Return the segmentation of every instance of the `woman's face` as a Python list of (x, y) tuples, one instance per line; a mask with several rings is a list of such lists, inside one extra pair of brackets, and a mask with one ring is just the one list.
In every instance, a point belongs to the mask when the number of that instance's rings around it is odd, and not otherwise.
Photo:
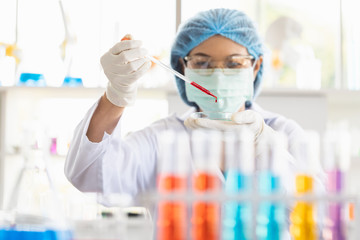
[[(210, 57), (213, 60), (220, 63), (221, 61), (226, 59), (232, 56), (241, 55), (245, 56), (249, 55), (247, 49), (243, 46), (227, 38), (220, 35), (214, 35), (197, 46), (191, 50), (188, 56), (193, 56), (197, 55)], [(257, 61), (254, 67), (254, 81), (260, 68), (261, 64), (263, 60), (262, 55)], [(218, 66), (220, 68), (224, 66)]]
[[(225, 64), (223, 64), (225, 60), (231, 57), (235, 56), (248, 56), (249, 54), (245, 47), (227, 38), (220, 35), (215, 35), (206, 40), (194, 48), (189, 52), (188, 56), (197, 56), (195, 55), (206, 57), (210, 57), (213, 63), (212, 68), (226, 68)], [(254, 68), (254, 77), (253, 81), (255, 81), (258, 72), (260, 68), (263, 59), (262, 55), (256, 62)], [(249, 63), (247, 64), (250, 68), (253, 64), (253, 60), (248, 59)], [(245, 104), (243, 104), (238, 111), (242, 111), (245, 110)], [(183, 59), (179, 59), (183, 66), (183, 73), (185, 66)]]

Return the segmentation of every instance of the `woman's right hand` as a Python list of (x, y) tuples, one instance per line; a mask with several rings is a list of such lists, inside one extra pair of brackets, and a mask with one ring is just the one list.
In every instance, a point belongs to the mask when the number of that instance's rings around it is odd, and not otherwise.
[(134, 40), (130, 39), (128, 40), (120, 41), (101, 57), (101, 64), (105, 74), (109, 80), (106, 91), (106, 97), (111, 103), (119, 107), (123, 107), (134, 104), (137, 92), (137, 80), (147, 72), (151, 65), (151, 63), (149, 59), (145, 57), (147, 54), (147, 49), (141, 48), (142, 42), (139, 40)]

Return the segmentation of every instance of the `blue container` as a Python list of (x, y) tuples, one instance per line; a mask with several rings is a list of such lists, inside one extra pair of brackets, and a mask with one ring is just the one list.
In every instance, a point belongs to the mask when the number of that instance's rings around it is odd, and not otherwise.
[(21, 73), (18, 84), (16, 85), (21, 86), (38, 87), (42, 87), (46, 86), (45, 79), (43, 74), (33, 73)]
[(64, 78), (64, 81), (62, 86), (73, 87), (79, 87), (83, 86), (82, 78), (76, 78), (67, 76), (67, 77)]
[(34, 231), (24, 231), (13, 229), (0, 229), (0, 240), (70, 240), (72, 239), (72, 235), (71, 231), (65, 230), (58, 231), (56, 230)]

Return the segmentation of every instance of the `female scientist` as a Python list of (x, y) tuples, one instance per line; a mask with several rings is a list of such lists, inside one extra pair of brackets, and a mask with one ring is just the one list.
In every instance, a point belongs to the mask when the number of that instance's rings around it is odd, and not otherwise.
[[(120, 41), (101, 57), (101, 63), (109, 82), (105, 93), (100, 99), (87, 113), (76, 129), (65, 164), (65, 173), (70, 182), (80, 190), (85, 192), (118, 193), (128, 194), (134, 196), (142, 191), (156, 188), (156, 166), (158, 153), (157, 136), (163, 130), (172, 129), (189, 133), (191, 129), (202, 128), (229, 130), (245, 126), (253, 132), (257, 142), (273, 138), (280, 132), (285, 134), (289, 141), (289, 148), (283, 150), (288, 153), (296, 141), (302, 137), (303, 130), (293, 121), (262, 109), (253, 101), (259, 93), (263, 72), (263, 44), (251, 20), (243, 12), (226, 9), (213, 9), (198, 14), (182, 25), (177, 34), (171, 50), (171, 66), (192, 80), (195, 80), (220, 98), (218, 102), (176, 77), (176, 82), (179, 93), (183, 101), (192, 108), (192, 112), (199, 110), (204, 111), (234, 112), (231, 124), (221, 121), (190, 118), (190, 112), (180, 118), (173, 115), (158, 121), (142, 130), (132, 133), (123, 140), (121, 136), (121, 116), (126, 107), (135, 103), (138, 79), (150, 68), (151, 62), (146, 58), (147, 51), (142, 48), (139, 40)], [(295, 169), (296, 163), (289, 160), (289, 168)]]

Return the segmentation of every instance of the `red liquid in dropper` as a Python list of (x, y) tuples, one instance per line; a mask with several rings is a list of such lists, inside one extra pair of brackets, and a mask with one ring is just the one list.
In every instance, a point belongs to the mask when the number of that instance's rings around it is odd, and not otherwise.
[(210, 92), (210, 91), (198, 84), (192, 81), (190, 84), (197, 88), (203, 92), (215, 98), (215, 102), (217, 102), (217, 96), (216, 96)]

